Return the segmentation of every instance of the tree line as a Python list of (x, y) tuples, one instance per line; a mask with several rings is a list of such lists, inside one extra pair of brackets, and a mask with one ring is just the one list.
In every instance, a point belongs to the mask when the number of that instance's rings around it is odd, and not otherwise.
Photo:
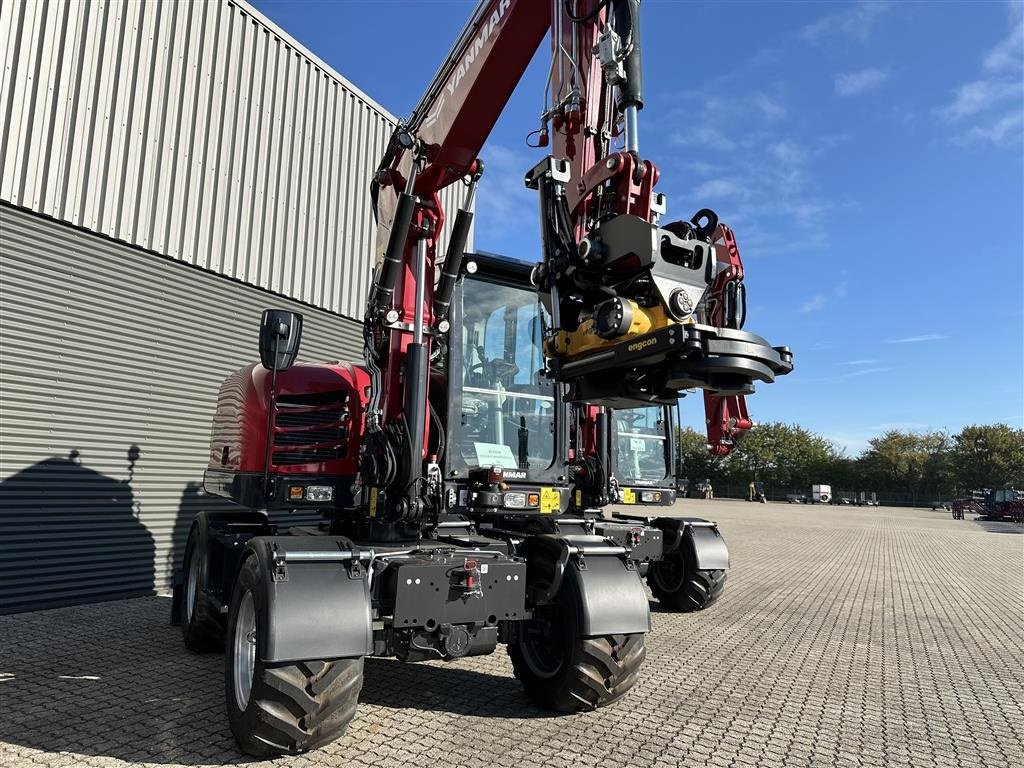
[(729, 491), (734, 495), (745, 494), (750, 481), (762, 481), (771, 495), (778, 497), (788, 493), (810, 494), (811, 484), (831, 484), (834, 495), (843, 492), (876, 492), (880, 501), (904, 501), (917, 504), (969, 495), (971, 490), (985, 488), (1024, 487), (1024, 431), (1002, 423), (966, 426), (955, 434), (940, 431), (928, 432), (889, 431), (871, 440), (865, 450), (852, 459), (832, 441), (800, 426), (776, 422), (755, 425), (728, 457), (714, 457), (707, 452), (706, 436), (690, 428), (676, 429), (676, 477), (689, 479), (693, 483), (709, 478), (720, 495)]

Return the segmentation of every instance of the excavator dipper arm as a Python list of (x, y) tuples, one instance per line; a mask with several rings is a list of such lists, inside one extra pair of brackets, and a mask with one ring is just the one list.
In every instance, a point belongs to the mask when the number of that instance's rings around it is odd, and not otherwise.
[[(699, 386), (731, 400), (753, 391), (753, 380), (769, 382), (792, 369), (791, 354), (732, 324), (715, 325), (707, 307), (728, 304), (730, 286), (741, 286), (742, 273), (723, 276), (729, 258), (714, 237), (724, 230), (713, 211), (701, 210), (689, 220), (660, 225), (667, 201), (653, 190), (660, 176), (655, 164), (640, 155), (638, 116), (643, 104), (639, 0), (482, 0), (411, 116), (396, 127), (370, 188), (377, 218), (377, 265), (367, 303), (364, 354), (371, 381), (359, 481), (370, 490), (372, 518), (383, 493), (385, 516), (417, 525), (436, 467), (428, 458), (428, 372), (432, 335), (444, 332), (447, 310), (472, 219), (472, 203), (483, 166), (477, 156), (546, 31), (551, 31), (550, 89), (535, 146), (550, 146), (553, 152), (526, 175), (526, 184), (539, 192), (543, 257), (533, 277), (553, 321), (546, 334), (547, 375), (563, 385), (567, 399), (617, 407), (674, 402), (685, 388)], [(468, 185), (464, 204), (457, 214), (439, 280), (435, 286), (436, 246), (445, 220), (439, 190), (461, 180)]]

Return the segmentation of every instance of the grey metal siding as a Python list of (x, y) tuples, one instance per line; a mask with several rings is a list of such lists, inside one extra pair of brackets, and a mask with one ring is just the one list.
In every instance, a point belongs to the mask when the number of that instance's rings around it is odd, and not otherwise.
[(0, 613), (148, 593), (167, 588), (170, 569), (180, 555), (189, 523), (196, 512), (218, 504), (199, 492), (208, 450), (209, 429), (219, 383), (226, 373), (256, 358), (259, 314), (267, 306), (292, 307), (306, 315), (302, 360), (359, 359), (360, 327), (353, 321), (268, 294), (264, 291), (5, 205), (0, 205), (0, 543)]
[[(91, 0), (5, 0), (0, 5), (0, 55), (4, 73), (0, 85), (0, 199), (349, 317), (361, 318), (374, 257), (374, 228), (367, 187), (396, 119), (243, 2), (223, 0)], [(451, 223), (463, 193), (460, 184), (441, 195)]]

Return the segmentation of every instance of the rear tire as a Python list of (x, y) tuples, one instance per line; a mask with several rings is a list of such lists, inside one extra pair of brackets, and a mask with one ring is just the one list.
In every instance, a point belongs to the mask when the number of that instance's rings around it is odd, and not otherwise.
[(555, 604), (538, 608), (535, 612), (535, 618), (523, 624), (519, 641), (507, 646), (516, 677), (522, 682), (527, 697), (537, 706), (561, 712), (589, 711), (608, 705), (623, 696), (637, 681), (646, 653), (643, 633), (622, 634), (587, 637), (581, 634), (581, 619), (575, 583), (567, 579), (561, 589)]
[(286, 663), (263, 663), (257, 624), (261, 617), (264, 574), (255, 557), (251, 557), (242, 565), (232, 596), (228, 624), (225, 660), (225, 689), (229, 722), (237, 744), (246, 754), (260, 758), (299, 754), (322, 746), (339, 738), (355, 715), (363, 678), (363, 659), (314, 660)]
[(224, 630), (220, 617), (207, 598), (208, 577), (207, 540), (208, 533), (205, 519), (197, 519), (193, 523), (189, 533), (184, 560), (184, 582), (182, 586), (181, 627), (184, 644), (190, 650), (197, 653), (219, 652), (223, 650)]
[(705, 609), (716, 601), (724, 589), (727, 573), (723, 570), (697, 570), (691, 563), (687, 563), (682, 553), (676, 552), (662, 560), (651, 563), (648, 571), (647, 582), (654, 596), (665, 608), (677, 612), (691, 612)]

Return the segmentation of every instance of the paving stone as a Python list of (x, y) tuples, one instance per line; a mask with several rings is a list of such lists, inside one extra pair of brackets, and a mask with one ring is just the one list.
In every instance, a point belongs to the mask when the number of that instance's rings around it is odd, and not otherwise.
[(281, 762), (250, 762), (237, 752), (224, 718), (222, 657), (187, 653), (176, 629), (168, 626), (169, 599), (156, 597), (0, 617), (0, 764), (3, 768), (265, 766), (381, 768), (395, 766), (508, 768), (650, 766), (701, 768), (796, 766), (1003, 768), (1024, 763), (1024, 672), (1019, 655), (1024, 629), (1024, 535), (1019, 525), (965, 522), (922, 510), (836, 508), (687, 501), (684, 513), (718, 520), (730, 548), (733, 565), (722, 600), (699, 614), (674, 614), (655, 608), (642, 680), (620, 703), (580, 716), (553, 716), (528, 704), (504, 651), (455, 663), (403, 664), (393, 660), (369, 659), (359, 711), (346, 736), (322, 750)]

